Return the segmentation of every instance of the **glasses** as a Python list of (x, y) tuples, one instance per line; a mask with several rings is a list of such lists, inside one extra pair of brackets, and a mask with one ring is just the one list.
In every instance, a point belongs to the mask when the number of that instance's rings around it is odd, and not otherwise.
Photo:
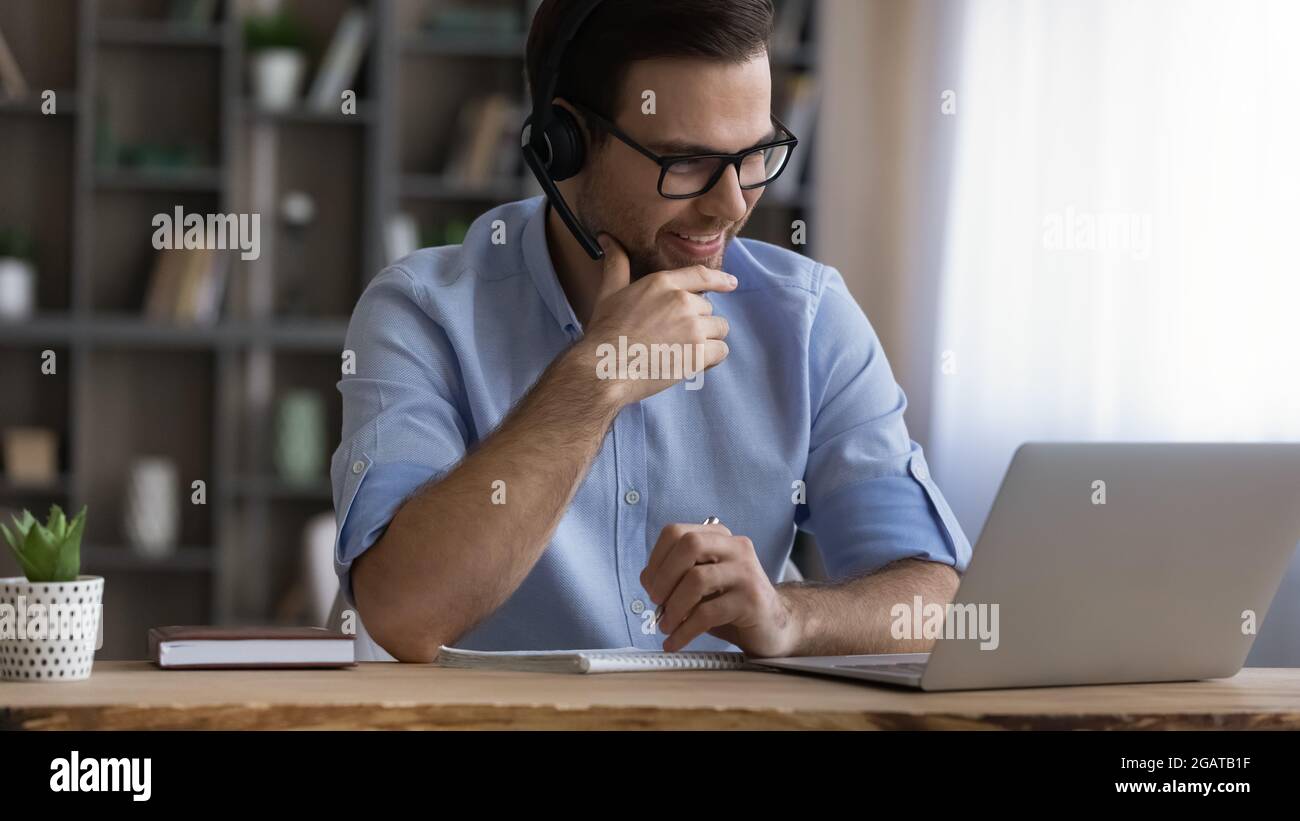
[(584, 105), (573, 103), (576, 108), (628, 146), (659, 165), (661, 170), (658, 182), (658, 191), (661, 196), (671, 199), (687, 199), (702, 195), (714, 186), (729, 166), (735, 167), (742, 191), (762, 188), (777, 179), (785, 168), (798, 139), (774, 114), (770, 115), (773, 123), (786, 137), (733, 154), (715, 153), (661, 156), (640, 145), (610, 121)]

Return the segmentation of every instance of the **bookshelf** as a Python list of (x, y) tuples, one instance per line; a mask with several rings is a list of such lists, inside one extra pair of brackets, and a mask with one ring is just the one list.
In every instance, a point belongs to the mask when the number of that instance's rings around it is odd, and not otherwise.
[[(0, 225), (20, 228), (36, 242), (36, 313), (21, 321), (0, 319), (0, 367), (8, 389), (0, 394), (0, 429), (21, 425), (53, 428), (59, 442), (56, 478), (42, 487), (17, 484), (0, 472), (0, 517), (26, 506), (42, 517), (52, 502), (71, 512), (89, 505), (82, 572), (107, 575), (103, 658), (142, 658), (147, 627), (171, 623), (246, 623), (306, 619), (282, 608), (298, 571), (302, 527), (333, 506), (327, 468), (342, 422), (337, 382), (348, 317), (363, 288), (387, 261), (386, 231), (396, 214), (411, 214), (424, 242), (444, 242), (494, 204), (540, 193), (516, 155), (475, 181), (447, 172), (460, 111), (473, 100), (497, 92), (526, 112), (523, 52), (526, 27), (539, 0), (483, 0), (496, 25), (490, 32), (440, 30), (422, 25), (432, 11), (455, 4), (418, 0), (284, 0), (309, 33), (308, 65), (317, 66), (342, 16), (355, 4), (364, 9), (369, 25), (354, 114), (299, 107), (266, 111), (253, 101), (246, 75), (242, 22), (252, 0), (219, 0), (207, 25), (178, 25), (167, 20), (171, 0), (10, 0), (0, 5), (0, 26), (32, 91), (26, 98), (0, 100)], [(261, 213), (262, 258), (233, 261), (217, 322), (184, 326), (145, 318), (143, 308), (155, 259), (150, 218), (180, 205), (188, 213)], [(181, 496), (179, 546), (164, 558), (147, 558), (126, 547), (123, 490), (130, 461), (141, 454), (162, 454), (177, 465)], [(272, 454), (274, 413), (280, 398), (302, 388), (319, 394), (326, 407), (325, 471), (314, 482), (294, 483), (278, 477)], [(811, 220), (811, 177), (790, 194), (764, 197), (745, 234), (788, 246), (791, 219)], [(797, 28), (794, 45), (773, 54), (775, 104), (781, 112), (787, 77), (815, 70), (815, 14)], [(186, 162), (167, 168), (120, 161), (129, 144), (177, 146)], [(307, 227), (289, 229), (280, 216), (287, 192), (303, 192), (316, 204)], [(205, 505), (188, 503), (193, 480), (206, 483)], [(39, 94), (54, 89), (58, 110), (45, 115)], [(40, 372), (43, 351), (55, 352), (57, 373)], [(0, 575), (19, 572), (7, 550), (0, 554)], [(802, 151), (812, 151), (812, 135), (800, 133)]]

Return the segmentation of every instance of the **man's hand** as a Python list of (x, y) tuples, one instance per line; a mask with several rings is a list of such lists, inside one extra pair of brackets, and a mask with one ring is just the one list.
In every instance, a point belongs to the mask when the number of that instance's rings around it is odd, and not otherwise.
[(745, 653), (757, 657), (778, 657), (792, 654), (798, 644), (800, 627), (794, 610), (767, 577), (748, 537), (734, 535), (723, 525), (670, 524), (664, 528), (641, 576), (641, 583), (656, 604), (663, 604), (659, 628), (668, 635), (662, 649), (672, 653), (706, 632), (739, 646)]
[(583, 339), (587, 360), (594, 366), (595, 347), (606, 342), (617, 348), (620, 335), (629, 343), (681, 345), (678, 350), (702, 354), (680, 378), (618, 380), (617, 397), (622, 404), (629, 404), (648, 397), (721, 362), (729, 352), (724, 340), (730, 327), (723, 317), (713, 315), (713, 306), (699, 291), (730, 292), (736, 287), (736, 278), (721, 271), (700, 266), (651, 273), (631, 285), (629, 260), (622, 246), (609, 234), (602, 234), (599, 241), (605, 250), (603, 279)]

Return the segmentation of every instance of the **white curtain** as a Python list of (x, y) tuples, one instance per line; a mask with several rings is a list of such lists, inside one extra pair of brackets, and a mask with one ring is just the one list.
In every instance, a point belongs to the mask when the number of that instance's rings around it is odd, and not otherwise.
[[(1295, 0), (977, 0), (966, 6), (955, 92), (955, 156), (942, 263), (931, 446), (947, 495), (973, 540), (982, 525), (1015, 446), (1026, 440), (1300, 440), (1300, 37), (1300, 3)], [(1252, 662), (1300, 664), (1300, 569), (1295, 563), (1259, 639)]]

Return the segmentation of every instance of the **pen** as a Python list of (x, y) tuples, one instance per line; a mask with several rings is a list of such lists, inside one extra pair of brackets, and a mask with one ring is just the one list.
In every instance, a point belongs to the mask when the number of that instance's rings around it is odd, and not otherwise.
[[(653, 622), (654, 627), (657, 629), (662, 615), (663, 604), (661, 604), (656, 606)], [(711, 516), (702, 522), (702, 526), (707, 526), (716, 524), (720, 524), (720, 519), (715, 516)]]

